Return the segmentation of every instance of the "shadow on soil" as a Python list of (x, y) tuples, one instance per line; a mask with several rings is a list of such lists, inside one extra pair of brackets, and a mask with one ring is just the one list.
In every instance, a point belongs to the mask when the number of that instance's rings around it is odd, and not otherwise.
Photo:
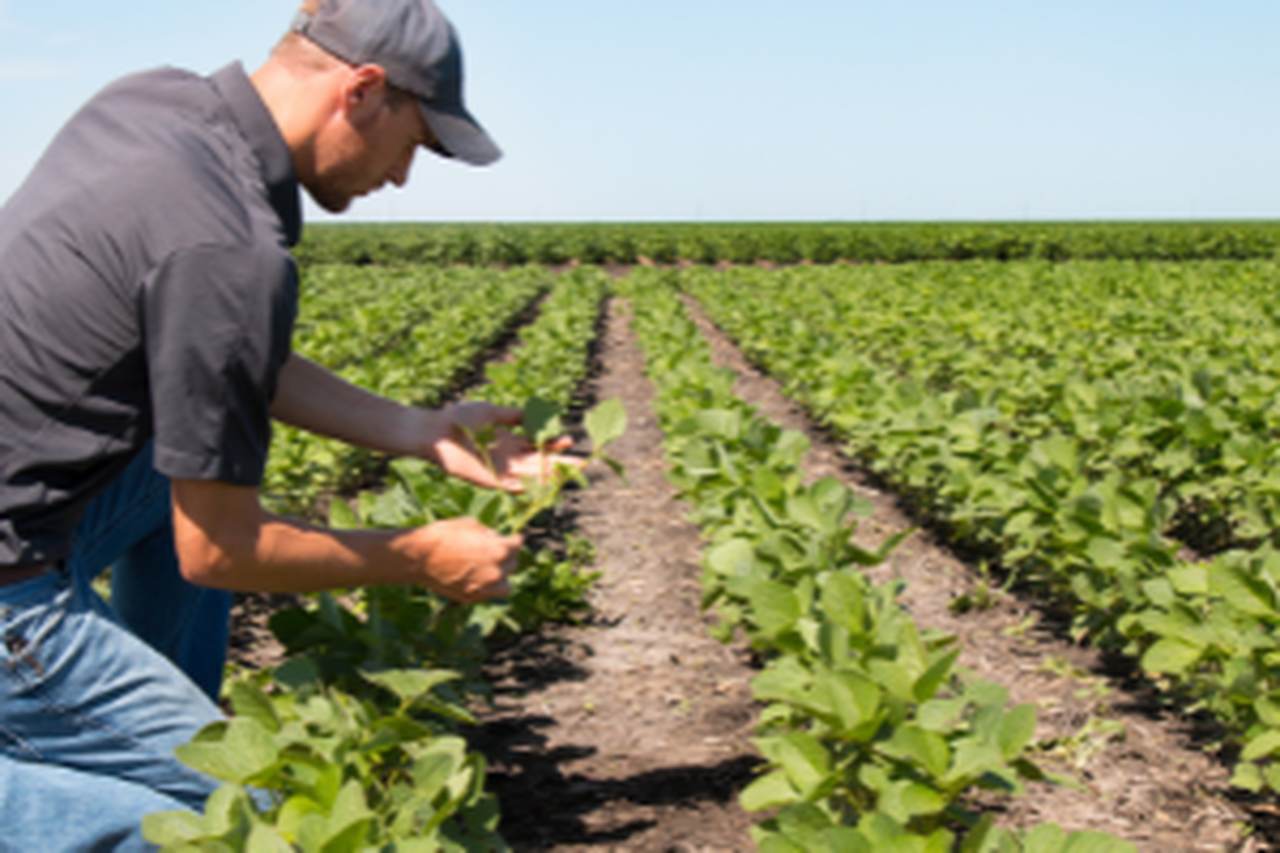
[(704, 803), (727, 804), (755, 777), (759, 759), (745, 756), (706, 766), (679, 765), (641, 771), (621, 778), (603, 779), (564, 772), (564, 765), (593, 755), (594, 748), (566, 746), (548, 750), (539, 730), (554, 723), (547, 717), (528, 716), (494, 721), (499, 728), (520, 732), (513, 737), (507, 736), (502, 754), (491, 756), (495, 767), (488, 776), (488, 785), (500, 799), (503, 818), (499, 832), (517, 850), (546, 849), (557, 845), (619, 843), (656, 826), (654, 818), (638, 817), (632, 806), (663, 806), (694, 810)]

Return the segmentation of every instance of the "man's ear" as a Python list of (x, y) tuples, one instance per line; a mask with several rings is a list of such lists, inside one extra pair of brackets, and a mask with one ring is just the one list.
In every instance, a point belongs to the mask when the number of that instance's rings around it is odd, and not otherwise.
[(342, 106), (353, 123), (361, 123), (373, 117), (380, 110), (388, 95), (389, 91), (385, 70), (381, 66), (374, 64), (366, 64), (351, 68), (342, 88)]

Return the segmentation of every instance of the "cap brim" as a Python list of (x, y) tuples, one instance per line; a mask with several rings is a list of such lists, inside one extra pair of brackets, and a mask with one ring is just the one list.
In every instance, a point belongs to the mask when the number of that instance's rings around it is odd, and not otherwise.
[(491, 164), (501, 158), (502, 152), (487, 134), (469, 114), (445, 112), (420, 100), (420, 106), (429, 128), (449, 155), (473, 165), (482, 166)]

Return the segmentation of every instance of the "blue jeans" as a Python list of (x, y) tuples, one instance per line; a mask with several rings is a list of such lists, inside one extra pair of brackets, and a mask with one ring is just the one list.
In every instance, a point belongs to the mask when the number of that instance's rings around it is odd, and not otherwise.
[[(180, 577), (174, 552), (168, 480), (154, 471), (150, 446), (89, 507), (77, 531), (73, 553), (62, 570), (0, 587), (0, 850), (146, 850), (138, 825), (146, 813), (176, 809), (200, 810), (217, 783), (179, 763), (172, 752), (205, 725), (223, 716), (213, 700), (219, 688), (228, 635), (231, 594), (193, 586)], [(108, 567), (113, 569), (110, 607), (91, 589), (90, 581)]]

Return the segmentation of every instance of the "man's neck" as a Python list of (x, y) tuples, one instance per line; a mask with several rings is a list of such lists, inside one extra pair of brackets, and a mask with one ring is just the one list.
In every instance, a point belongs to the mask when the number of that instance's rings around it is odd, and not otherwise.
[(319, 131), (332, 114), (336, 80), (341, 68), (331, 71), (315, 70), (299, 71), (276, 59), (269, 59), (249, 78), (275, 122), (291, 154), (296, 175), (304, 185), (314, 172), (315, 146)]

